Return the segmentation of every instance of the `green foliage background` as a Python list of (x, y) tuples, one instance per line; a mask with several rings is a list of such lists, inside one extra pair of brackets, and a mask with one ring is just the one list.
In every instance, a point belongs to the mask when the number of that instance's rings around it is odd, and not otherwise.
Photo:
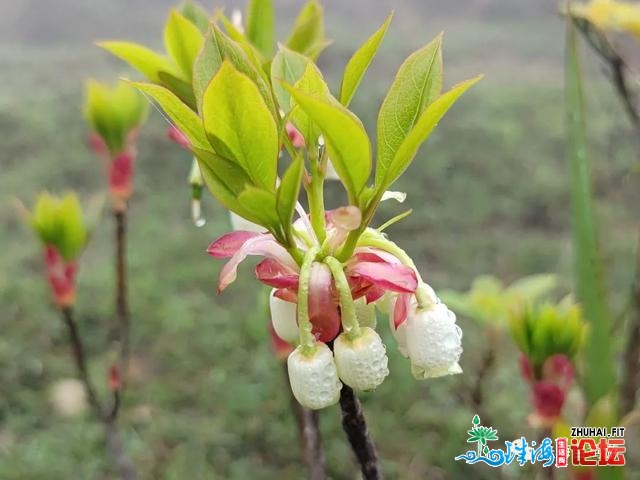
[[(567, 172), (563, 152), (562, 70), (563, 26), (552, 3), (491, 0), (444, 4), (437, 1), (381, 2), (325, 2), (329, 35), (336, 41), (319, 60), (336, 92), (341, 70), (352, 51), (380, 24), (392, 7), (398, 10), (385, 42), (352, 105), (372, 134), (376, 111), (401, 59), (444, 29), (445, 87), (482, 71), (487, 76), (447, 116), (396, 189), (406, 191), (414, 214), (389, 232), (416, 259), (426, 280), (436, 288), (467, 288), (474, 276), (488, 272), (508, 281), (530, 273), (557, 272), (565, 286), (571, 286), (571, 270)], [(187, 176), (190, 159), (166, 138), (164, 121), (154, 113), (140, 136), (135, 195), (131, 204), (130, 259), (135, 372), (122, 414), (127, 443), (146, 478), (298, 479), (306, 477), (282, 372), (269, 347), (265, 304), (246, 266), (239, 282), (219, 297), (214, 293), (220, 263), (203, 254), (208, 242), (229, 228), (227, 216), (212, 200), (206, 203), (207, 226), (197, 230), (189, 223), (187, 189), (175, 184)], [(81, 108), (82, 80), (91, 75), (107, 81), (127, 70), (90, 44), (95, 39), (127, 37), (154, 46), (169, 6), (168, 1), (22, 1), (0, 5), (0, 246), (0, 479), (113, 479), (104, 461), (100, 427), (89, 421), (57, 418), (46, 400), (52, 382), (73, 375), (63, 327), (49, 301), (37, 243), (19, 221), (9, 201), (13, 195), (30, 202), (41, 188), (57, 191), (76, 187), (86, 197), (103, 187), (101, 164), (87, 149)], [(465, 383), (470, 382), (484, 344), (484, 335), (463, 317), (465, 375), (416, 383), (395, 348), (389, 348), (391, 376), (377, 391), (362, 398), (389, 479), (495, 478), (495, 472), (480, 466), (468, 467), (452, 459), (470, 448), (465, 433), (475, 412), (465, 405)], [(615, 313), (624, 310), (631, 274), (640, 192), (638, 187), (637, 141), (608, 85), (593, 62), (587, 62), (588, 125), (607, 276)], [(95, 376), (100, 379), (110, 358), (108, 336), (112, 310), (112, 224), (107, 213), (82, 260), (79, 281), (78, 316), (92, 356)], [(505, 338), (496, 375), (489, 384), (483, 424), (496, 428), (502, 440), (527, 435), (528, 393), (518, 376), (515, 348)], [(357, 478), (335, 407), (320, 414), (331, 478)], [(299, 2), (281, 0), (277, 3), (281, 32), (290, 24)], [(530, 478), (533, 472), (517, 467), (505, 471), (509, 478)], [(386, 218), (407, 208), (387, 203), (380, 214)], [(343, 202), (337, 185), (327, 196), (333, 206)]]

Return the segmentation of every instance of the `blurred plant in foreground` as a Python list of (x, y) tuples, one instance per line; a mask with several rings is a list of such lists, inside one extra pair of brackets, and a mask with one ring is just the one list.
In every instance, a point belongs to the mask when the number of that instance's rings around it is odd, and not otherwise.
[[(118, 369), (114, 366), (110, 367), (108, 387), (112, 397), (107, 403), (101, 400), (90, 374), (84, 343), (74, 312), (76, 296), (76, 276), (80, 257), (88, 241), (91, 228), (98, 216), (97, 206), (102, 204), (101, 200), (90, 205), (88, 214), (84, 215), (76, 193), (69, 193), (62, 197), (57, 197), (45, 192), (40, 194), (31, 213), (23, 205), (19, 203), (20, 212), (44, 246), (46, 275), (55, 305), (59, 310), (67, 331), (78, 378), (94, 417), (104, 425), (109, 449), (113, 462), (123, 480), (135, 480), (136, 472), (122, 444), (116, 425), (120, 402), (121, 381)], [(86, 398), (77, 396), (74, 405), (63, 403), (59, 388), (54, 398), (56, 408), (65, 413), (81, 410)], [(74, 385), (68, 381), (66, 385)]]
[(136, 152), (135, 144), (140, 126), (144, 123), (148, 109), (148, 105), (137, 91), (124, 83), (118, 82), (112, 87), (102, 84), (94, 80), (89, 80), (86, 85), (85, 114), (92, 131), (89, 139), (91, 147), (105, 162), (107, 166), (108, 186), (112, 197), (113, 209), (117, 212), (124, 211), (128, 200), (133, 192), (133, 184), (134, 164)]
[(478, 365), (472, 382), (468, 387), (468, 400), (472, 408), (486, 418), (490, 417), (484, 408), (484, 391), (492, 373), (496, 366), (497, 359), (508, 323), (510, 314), (547, 296), (557, 285), (557, 280), (555, 276), (550, 274), (539, 274), (518, 279), (506, 287), (500, 279), (493, 276), (485, 275), (477, 277), (473, 282), (469, 291), (463, 293), (451, 290), (444, 290), (439, 294), (442, 299), (461, 315), (474, 321), (481, 329), (486, 338), (484, 343), (486, 346), (478, 362), (473, 363)]
[(63, 197), (58, 197), (43, 191), (38, 197), (32, 212), (25, 216), (43, 245), (47, 280), (55, 303), (60, 308), (67, 308), (73, 306), (75, 299), (76, 276), (78, 267), (79, 258), (86, 245), (88, 238), (88, 230), (84, 222), (82, 212), (78, 198), (75, 193), (68, 193)]

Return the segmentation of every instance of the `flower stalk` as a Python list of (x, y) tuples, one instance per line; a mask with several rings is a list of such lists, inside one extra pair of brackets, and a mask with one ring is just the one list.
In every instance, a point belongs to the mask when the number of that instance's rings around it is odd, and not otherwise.
[(340, 392), (340, 404), (342, 416), (342, 425), (358, 462), (363, 476), (364, 480), (383, 480), (383, 474), (379, 464), (377, 452), (368, 430), (361, 404), (355, 392), (345, 384)]

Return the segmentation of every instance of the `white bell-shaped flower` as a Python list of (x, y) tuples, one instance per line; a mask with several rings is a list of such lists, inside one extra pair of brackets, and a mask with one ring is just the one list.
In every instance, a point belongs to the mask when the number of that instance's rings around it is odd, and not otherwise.
[(341, 333), (334, 342), (334, 355), (339, 377), (346, 385), (359, 390), (372, 390), (381, 384), (389, 373), (388, 366), (388, 360), (385, 347), (379, 335), (372, 328), (364, 327), (361, 331), (361, 335), (352, 341), (345, 333)]
[(360, 298), (361, 299), (355, 300), (355, 304), (356, 314), (358, 320), (358, 324), (362, 327), (366, 327), (375, 328), (377, 323), (375, 307), (374, 303), (367, 304), (365, 296)]
[(276, 289), (273, 289), (270, 294), (269, 304), (272, 324), (275, 332), (282, 340), (293, 344), (297, 343), (299, 336), (296, 311), (297, 305), (293, 303), (283, 300), (275, 296)]
[(423, 310), (412, 309), (406, 322), (406, 341), (407, 349), (412, 365), (412, 373), (418, 378), (429, 378), (461, 373), (462, 371), (458, 363), (461, 354), (463, 350), (461, 345), (462, 331), (456, 323), (456, 316), (442, 303), (438, 303), (427, 309)]
[(338, 378), (336, 366), (332, 352), (326, 344), (317, 341), (315, 348), (311, 354), (303, 354), (303, 347), (299, 346), (289, 355), (287, 363), (290, 384), (293, 393), (298, 402), (305, 407), (312, 409), (321, 409), (334, 404), (338, 402), (342, 385)]
[(233, 231), (243, 231), (259, 232), (264, 232), (267, 230), (265, 228), (248, 220), (233, 212), (230, 212), (230, 219)]

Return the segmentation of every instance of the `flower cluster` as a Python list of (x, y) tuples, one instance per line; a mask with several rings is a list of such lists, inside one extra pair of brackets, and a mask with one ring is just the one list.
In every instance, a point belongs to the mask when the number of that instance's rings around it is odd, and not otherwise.
[(136, 152), (135, 145), (139, 127), (145, 120), (148, 107), (141, 95), (128, 85), (119, 82), (113, 87), (106, 86), (94, 80), (89, 80), (86, 87), (85, 114), (92, 130), (89, 139), (90, 148), (106, 163), (109, 190), (111, 194), (114, 210), (121, 211), (126, 207), (126, 203), (133, 192), (134, 161)]
[(413, 373), (418, 378), (434, 377), (462, 372), (458, 363), (461, 352), (461, 331), (455, 322), (455, 315), (437, 299), (432, 289), (421, 280), (414, 264), (404, 251), (377, 230), (369, 228), (363, 233), (352, 255), (342, 263), (336, 258), (349, 232), (358, 227), (361, 221), (359, 209), (350, 206), (326, 212), (326, 240), (320, 245), (304, 211), (293, 227), (297, 248), (304, 252), (301, 266), (271, 233), (239, 230), (224, 235), (209, 246), (207, 252), (215, 258), (230, 258), (220, 273), (218, 290), (222, 291), (235, 280), (238, 264), (251, 254), (265, 257), (255, 268), (255, 275), (258, 280), (271, 288), (270, 301), (272, 327), (278, 339), (297, 346), (288, 357), (288, 366), (292, 390), (300, 403), (310, 408), (324, 408), (338, 401), (341, 382), (357, 390), (372, 390), (381, 384), (389, 373), (385, 346), (376, 330), (376, 307), (389, 313), (392, 331), (404, 356), (410, 359)]
[(71, 192), (61, 198), (45, 193), (40, 194), (31, 213), (25, 212), (28, 221), (43, 244), (43, 248), (46, 276), (49, 284), (53, 299), (57, 306), (64, 308), (73, 305), (75, 298), (75, 288), (78, 265), (78, 259), (86, 244), (88, 237), (88, 233), (77, 196)]
[(521, 352), (520, 360), (521, 374), (531, 388), (532, 404), (535, 409), (529, 421), (534, 425), (552, 426), (561, 418), (567, 395), (572, 385), (575, 374), (573, 360), (581, 347), (585, 337), (586, 327), (578, 306), (564, 302), (557, 305), (547, 303), (537, 306), (529, 306), (513, 311), (510, 320), (511, 332)]
[[(194, 155), (203, 184), (231, 212), (235, 230), (212, 243), (207, 252), (215, 257), (229, 259), (219, 275), (219, 292), (235, 280), (239, 263), (251, 254), (265, 257), (256, 268), (257, 279), (272, 288), (271, 305), (274, 334), (296, 348), (287, 357), (292, 390), (302, 405), (319, 409), (337, 401), (342, 383), (359, 390), (375, 389), (389, 373), (385, 347), (375, 328), (375, 305), (389, 312), (393, 332), (416, 377), (423, 378), (460, 372), (461, 336), (455, 317), (421, 278), (411, 258), (381, 231), (407, 214), (402, 214), (376, 230), (369, 226), (381, 201), (387, 198), (403, 199), (403, 195), (387, 191), (409, 166), (421, 146), (454, 102), (480, 78), (464, 81), (444, 93), (440, 36), (409, 56), (401, 66), (379, 110), (376, 156), (363, 123), (348, 108), (391, 23), (391, 14), (348, 61), (339, 91), (334, 96), (314, 60), (329, 43), (325, 37), (322, 7), (317, 0), (311, 0), (300, 10), (287, 41), (280, 44), (274, 56), (273, 25), (263, 20), (273, 17), (266, 2), (251, 2), (245, 25), (237, 14), (232, 20), (219, 13), (214, 22), (201, 22), (201, 13), (172, 10), (165, 26), (165, 56), (128, 42), (101, 42), (101, 46), (144, 73), (149, 82), (132, 84), (155, 101), (174, 125), (169, 136)], [(333, 178), (340, 180), (349, 202), (344, 207), (330, 209), (325, 208), (324, 181)], [(303, 189), (307, 196), (308, 214), (298, 200)]]

